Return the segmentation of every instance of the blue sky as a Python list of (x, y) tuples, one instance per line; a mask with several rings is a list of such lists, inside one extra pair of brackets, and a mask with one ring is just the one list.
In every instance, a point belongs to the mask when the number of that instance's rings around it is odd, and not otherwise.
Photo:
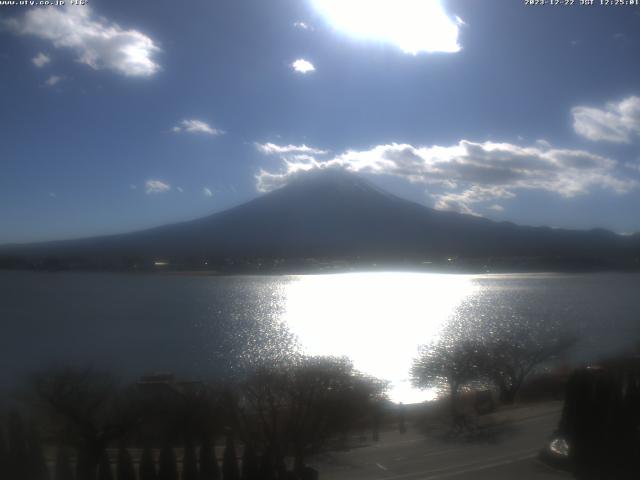
[(0, 243), (45, 240), (127, 231), (201, 216), (242, 202), (281, 185), (304, 170), (339, 166), (362, 174), (384, 188), (422, 204), (526, 224), (578, 228), (605, 227), (621, 233), (640, 231), (640, 56), (640, 6), (525, 6), (523, 1), (333, 0), (199, 0), (191, 2), (95, 0), (86, 6), (0, 6)]

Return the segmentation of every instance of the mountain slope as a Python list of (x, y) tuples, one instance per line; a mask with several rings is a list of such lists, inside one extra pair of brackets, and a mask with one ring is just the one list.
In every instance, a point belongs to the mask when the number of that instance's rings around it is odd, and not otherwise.
[(51, 256), (99, 259), (106, 262), (125, 257), (148, 260), (160, 258), (178, 260), (183, 263), (200, 263), (203, 259), (290, 258), (318, 257), (328, 259), (363, 258), (377, 260), (387, 260), (450, 256), (469, 258), (484, 257), (538, 257), (572, 259), (613, 260), (617, 263), (637, 262), (640, 251), (639, 236), (625, 237), (602, 230), (576, 231), (516, 226), (509, 223), (496, 223), (483, 218), (433, 210), (382, 191), (359, 177), (340, 171), (326, 170), (303, 175), (284, 187), (237, 207), (196, 220), (127, 234), (78, 240), (19, 246), (4, 249), (4, 255), (35, 257)]

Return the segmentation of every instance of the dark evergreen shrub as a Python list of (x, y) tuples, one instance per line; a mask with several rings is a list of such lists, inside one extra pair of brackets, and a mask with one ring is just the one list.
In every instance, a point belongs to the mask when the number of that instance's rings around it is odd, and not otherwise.
[(219, 480), (221, 477), (220, 469), (218, 464), (218, 460), (215, 454), (215, 450), (212, 446), (209, 438), (204, 436), (200, 450), (200, 473), (199, 480)]
[(160, 453), (158, 475), (158, 480), (178, 480), (177, 462), (174, 450), (170, 445), (166, 444), (162, 449)]
[(157, 474), (156, 470), (155, 461), (152, 450), (149, 448), (144, 448), (141, 457), (139, 467), (139, 480), (157, 480)]
[(29, 430), (29, 436), (27, 444), (28, 452), (29, 472), (30, 470), (29, 479), (32, 480), (49, 480), (49, 472), (39, 432), (35, 424), (31, 423)]
[(234, 442), (232, 436), (228, 434), (226, 441), (225, 449), (223, 459), (223, 465), (222, 470), (223, 476), (223, 480), (240, 480), (239, 467), (238, 469), (237, 457)]
[(258, 462), (255, 452), (251, 444), (245, 444), (242, 460), (242, 480), (258, 480), (260, 479), (259, 475)]
[(181, 480), (198, 480), (198, 476), (197, 461), (195, 449), (193, 442), (191, 440), (187, 440), (185, 446), (183, 458), (182, 475)]
[(275, 464), (273, 460), (274, 455), (273, 454), (272, 448), (268, 447), (263, 453), (260, 459), (259, 474), (260, 480), (273, 480), (275, 477)]
[(111, 464), (109, 457), (106, 451), (103, 451), (101, 455), (98, 467), (97, 480), (114, 480), (112, 471)]
[(58, 447), (56, 456), (54, 474), (54, 480), (73, 480), (74, 477), (71, 465), (70, 458), (66, 449), (62, 447)]
[(94, 480), (96, 477), (96, 466), (94, 461), (93, 461), (86, 448), (79, 448), (77, 452), (76, 469), (76, 480)]
[(12, 412), (9, 417), (8, 432), (8, 444), (7, 477), (11, 479), (28, 479), (30, 473), (28, 452), (26, 434), (22, 419), (17, 412)]
[(117, 480), (136, 480), (135, 470), (133, 460), (128, 450), (123, 446), (121, 446), (118, 451), (117, 460)]
[(8, 448), (6, 443), (4, 434), (4, 430), (0, 424), (0, 472), (8, 472)]

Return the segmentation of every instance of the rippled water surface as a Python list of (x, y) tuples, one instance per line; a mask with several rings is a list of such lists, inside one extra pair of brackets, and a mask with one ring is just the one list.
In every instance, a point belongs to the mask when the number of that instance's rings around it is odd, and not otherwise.
[(441, 325), (453, 316), (521, 318), (546, 316), (568, 324), (581, 332), (581, 340), (573, 353), (573, 358), (589, 358), (640, 343), (640, 274), (604, 274), (570, 275), (566, 274), (456, 275), (409, 273), (357, 273), (336, 275), (215, 277), (178, 275), (135, 275), (119, 274), (0, 272), (0, 358), (2, 382), (6, 384), (33, 370), (72, 362), (112, 368), (132, 376), (149, 371), (170, 371), (202, 377), (214, 376), (250, 340), (247, 333), (257, 323), (267, 325), (284, 321), (308, 353), (350, 356), (358, 369), (391, 381), (393, 399), (407, 402), (425, 398), (427, 394), (410, 389), (407, 372), (420, 344), (433, 339)]

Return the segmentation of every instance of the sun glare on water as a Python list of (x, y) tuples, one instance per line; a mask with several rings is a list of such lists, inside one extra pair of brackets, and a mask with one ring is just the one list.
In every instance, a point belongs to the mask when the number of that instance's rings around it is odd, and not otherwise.
[(448, 16), (439, 0), (311, 0), (314, 7), (334, 28), (354, 38), (393, 44), (406, 53), (415, 55), (421, 52), (431, 53), (436, 52), (455, 53), (461, 49), (458, 40), (458, 30), (462, 21), (457, 18), (453, 19)]
[(421, 344), (431, 341), (438, 333), (440, 327), (454, 312), (457, 306), (475, 290), (471, 277), (460, 275), (397, 273), (358, 273), (352, 274), (299, 276), (285, 287), (283, 319), (298, 338), (307, 355), (324, 355), (347, 356), (353, 361), (356, 368), (365, 373), (391, 381), (390, 398), (396, 402), (412, 403), (433, 398), (434, 393), (417, 390), (410, 386), (409, 370)]

